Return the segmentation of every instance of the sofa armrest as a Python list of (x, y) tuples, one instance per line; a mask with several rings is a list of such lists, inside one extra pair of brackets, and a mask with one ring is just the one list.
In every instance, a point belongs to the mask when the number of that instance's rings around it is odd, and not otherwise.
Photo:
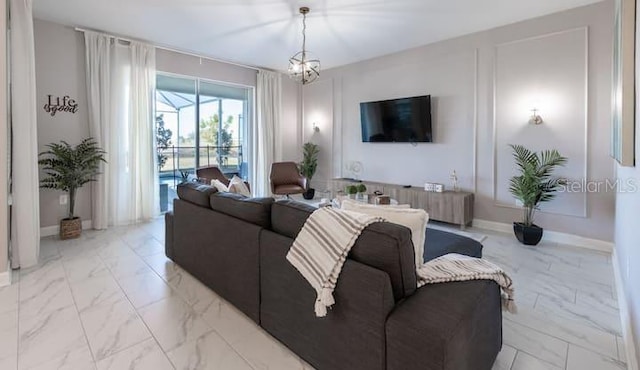
[(173, 212), (170, 211), (165, 213), (165, 254), (168, 258), (173, 259), (174, 253), (173, 254), (174, 249), (173, 236), (174, 232), (173, 227), (173, 219), (174, 217)]
[(490, 370), (502, 345), (502, 320), (500, 290), (495, 282), (487, 280), (468, 281), (426, 285), (418, 289), (414, 294), (398, 304), (388, 319), (386, 325), (387, 369), (474, 370)]

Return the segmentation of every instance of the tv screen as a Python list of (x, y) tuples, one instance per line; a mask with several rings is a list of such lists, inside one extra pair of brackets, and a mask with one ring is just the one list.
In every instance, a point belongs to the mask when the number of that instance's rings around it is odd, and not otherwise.
[(373, 102), (360, 103), (362, 142), (432, 142), (432, 135), (430, 95)]

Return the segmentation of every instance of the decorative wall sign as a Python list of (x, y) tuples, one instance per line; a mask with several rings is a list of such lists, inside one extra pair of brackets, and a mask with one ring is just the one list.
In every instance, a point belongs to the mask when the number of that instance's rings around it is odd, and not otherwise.
[(68, 112), (74, 114), (78, 111), (78, 105), (75, 100), (66, 95), (62, 98), (58, 97), (54, 98), (52, 95), (48, 95), (48, 102), (44, 106), (44, 110), (52, 116), (54, 116), (58, 112)]

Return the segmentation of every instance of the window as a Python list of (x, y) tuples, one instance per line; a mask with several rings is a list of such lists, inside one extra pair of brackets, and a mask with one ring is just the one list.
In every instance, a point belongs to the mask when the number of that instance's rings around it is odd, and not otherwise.
[(158, 74), (156, 89), (156, 114), (158, 161), (160, 181), (161, 209), (166, 211), (175, 195), (175, 187), (185, 175), (195, 175), (195, 170), (203, 166), (216, 165), (228, 176), (238, 175), (246, 180), (248, 175), (247, 132), (251, 116), (251, 106), (252, 88), (233, 86), (192, 78), (162, 74)]

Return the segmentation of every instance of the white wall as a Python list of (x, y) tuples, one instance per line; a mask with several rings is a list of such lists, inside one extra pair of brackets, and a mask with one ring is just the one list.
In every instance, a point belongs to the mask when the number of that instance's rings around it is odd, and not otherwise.
[[(616, 199), (615, 250), (616, 259), (612, 262), (617, 265), (617, 269), (621, 280), (619, 288), (622, 292), (622, 303), (626, 303), (627, 307), (621, 307), (621, 312), (623, 316), (623, 330), (627, 336), (631, 335), (636, 339), (635, 348), (636, 356), (640, 355), (640, 309), (640, 289), (637, 284), (640, 280), (640, 241), (638, 233), (638, 220), (640, 220), (640, 189), (636, 188), (631, 192), (618, 191)], [(617, 179), (624, 182), (629, 181), (633, 184), (640, 185), (640, 167), (638, 166), (640, 157), (640, 100), (636, 95), (635, 153), (636, 161), (636, 167), (626, 167), (616, 166)], [(636, 28), (636, 90), (639, 86), (640, 59), (640, 9), (639, 7)], [(640, 359), (636, 357), (635, 362), (637, 367)], [(627, 348), (627, 354), (631, 350)]]
[[(41, 20), (34, 20), (36, 70), (38, 139), (39, 152), (45, 151), (45, 145), (54, 142), (64, 140), (73, 145), (78, 143), (89, 135), (88, 113), (86, 87), (84, 42), (82, 33), (76, 31), (72, 28)], [(60, 219), (67, 216), (68, 205), (60, 205), (59, 197), (63, 192), (52, 190), (40, 189), (40, 227), (56, 226)], [(55, 97), (62, 97), (67, 95), (78, 103), (78, 110), (75, 114), (64, 112), (59, 112), (53, 117), (43, 109), (49, 94)], [(78, 190), (75, 213), (84, 220), (91, 220), (91, 193), (89, 185)]]
[[(6, 30), (7, 26), (6, 21), (6, 0), (0, 3), (0, 276), (9, 269), (8, 258), (8, 209), (7, 205), (8, 187), (8, 131), (7, 108), (7, 97), (8, 89), (6, 72), (7, 68), (6, 39)], [(2, 277), (0, 277), (0, 285), (2, 285)], [(8, 278), (5, 282), (9, 282)]]
[[(314, 111), (328, 118), (322, 124), (333, 128), (333, 145), (322, 149), (331, 150), (332, 158), (321, 163), (319, 172), (326, 176), (350, 176), (343, 169), (345, 163), (356, 160), (364, 164), (363, 179), (422, 186), (425, 181), (450, 184), (449, 175), (455, 168), (462, 188), (476, 192), (475, 218), (509, 224), (521, 217), (521, 211), (503, 196), (512, 170), (510, 153), (504, 146), (511, 142), (532, 145), (524, 130), (536, 130), (537, 138), (553, 135), (553, 140), (540, 140), (532, 149), (556, 148), (570, 157), (570, 164), (563, 171), (572, 176), (586, 173), (589, 179), (600, 180), (613, 178), (613, 164), (608, 155), (611, 73), (613, 1), (606, 1), (589, 6), (526, 21), (326, 71), (321, 75), (322, 81), (303, 88), (305, 117), (303, 132), (308, 132), (312, 122), (306, 112)], [(359, 102), (431, 94), (435, 142), (430, 144), (361, 143)], [(546, 229), (609, 241), (613, 241), (613, 228), (615, 193), (577, 194), (573, 199), (559, 199), (555, 209), (539, 215), (537, 223)], [(499, 85), (509, 90), (496, 93), (494, 80), (515, 77), (524, 84), (531, 84), (546, 73), (557, 77), (543, 88), (554, 90), (542, 98), (564, 103), (562, 115), (550, 107), (540, 107), (543, 119), (547, 113), (548, 125), (529, 128), (526, 122), (531, 108), (524, 107), (518, 122), (513, 122), (513, 113), (496, 115), (514, 109), (505, 97), (519, 93), (520, 86)], [(327, 108), (325, 99), (316, 100), (321, 91), (332, 96), (334, 103)], [(577, 58), (585, 58), (584, 49), (588, 49), (588, 57), (572, 71), (567, 70)], [(504, 53), (507, 43), (513, 43), (521, 55)], [(586, 74), (585, 67), (589, 70), (585, 89), (585, 78), (576, 78), (582, 69), (582, 77)], [(583, 41), (585, 26), (588, 30), (588, 45)], [(583, 37), (570, 31), (582, 28)], [(540, 37), (533, 43), (522, 41)], [(535, 50), (521, 50), (523, 45)], [(508, 129), (514, 125), (523, 129)], [(559, 32), (560, 37), (548, 36)], [(525, 61), (530, 69), (522, 68)]]

